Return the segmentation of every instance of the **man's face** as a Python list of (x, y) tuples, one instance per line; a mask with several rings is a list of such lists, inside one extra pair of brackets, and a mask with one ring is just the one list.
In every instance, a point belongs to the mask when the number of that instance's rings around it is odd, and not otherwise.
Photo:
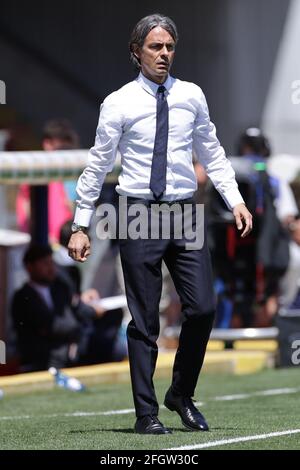
[(163, 83), (166, 79), (173, 61), (175, 52), (175, 43), (171, 35), (166, 30), (161, 27), (157, 26), (149, 32), (145, 39), (144, 43), (142, 47), (137, 46), (134, 51), (140, 61), (141, 69), (142, 73), (149, 79), (157, 83)]
[(47, 285), (51, 284), (54, 280), (56, 276), (56, 267), (53, 260), (51, 254), (28, 264), (26, 267), (32, 281), (42, 284)]
[(50, 151), (60, 150), (72, 148), (72, 147), (69, 142), (62, 139), (56, 138), (44, 138), (42, 144), (43, 150)]

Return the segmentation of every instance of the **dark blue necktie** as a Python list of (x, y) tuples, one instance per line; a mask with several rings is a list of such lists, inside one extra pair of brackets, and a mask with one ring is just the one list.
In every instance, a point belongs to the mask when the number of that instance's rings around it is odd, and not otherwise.
[(166, 188), (167, 153), (168, 133), (168, 105), (167, 100), (164, 94), (166, 90), (164, 86), (159, 86), (157, 92), (156, 124), (156, 130), (152, 162), (150, 182), (150, 188), (153, 193), (155, 199), (159, 199), (165, 190)]

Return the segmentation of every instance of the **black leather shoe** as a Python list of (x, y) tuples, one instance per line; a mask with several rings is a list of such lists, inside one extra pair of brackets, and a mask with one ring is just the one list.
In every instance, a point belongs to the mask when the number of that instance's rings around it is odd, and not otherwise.
[(188, 429), (194, 431), (208, 431), (209, 429), (204, 417), (200, 412), (195, 406), (191, 398), (182, 396), (176, 395), (172, 393), (171, 389), (169, 389), (165, 397), (164, 405), (171, 411), (176, 411), (180, 416), (182, 420), (182, 424)]
[(135, 432), (141, 434), (170, 434), (173, 432), (172, 431), (164, 427), (164, 425), (159, 421), (157, 416), (152, 416), (149, 415), (138, 418), (135, 424)]

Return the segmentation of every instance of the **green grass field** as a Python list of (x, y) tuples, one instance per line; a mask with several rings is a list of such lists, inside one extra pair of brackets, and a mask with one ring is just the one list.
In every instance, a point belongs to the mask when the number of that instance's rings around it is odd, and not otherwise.
[[(210, 424), (210, 432), (205, 433), (188, 431), (182, 426), (178, 415), (162, 408), (160, 412), (160, 420), (173, 430), (173, 434), (165, 436), (142, 436), (133, 433), (133, 426), (135, 420), (130, 385), (118, 384), (93, 386), (83, 393), (74, 393), (58, 389), (46, 392), (10, 396), (6, 394), (0, 402), (0, 449), (66, 449), (131, 450), (140, 449), (153, 450), (177, 448), (184, 446), (217, 449), (300, 449), (300, 380), (299, 369), (274, 371), (270, 370), (248, 376), (214, 375), (207, 374), (202, 376), (194, 398), (204, 403), (200, 408)], [(156, 380), (157, 396), (161, 404), (169, 384), (167, 380)], [(271, 433), (287, 432), (283, 435), (265, 436)], [(239, 440), (230, 443), (218, 442), (231, 439)], [(252, 441), (250, 436), (257, 436)]]

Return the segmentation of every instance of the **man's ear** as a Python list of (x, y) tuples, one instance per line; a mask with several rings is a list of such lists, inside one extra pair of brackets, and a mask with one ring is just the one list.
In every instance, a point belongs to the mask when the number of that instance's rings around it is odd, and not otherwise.
[(140, 58), (140, 52), (139, 47), (136, 43), (134, 46), (133, 44), (133, 53), (135, 57), (139, 60)]

